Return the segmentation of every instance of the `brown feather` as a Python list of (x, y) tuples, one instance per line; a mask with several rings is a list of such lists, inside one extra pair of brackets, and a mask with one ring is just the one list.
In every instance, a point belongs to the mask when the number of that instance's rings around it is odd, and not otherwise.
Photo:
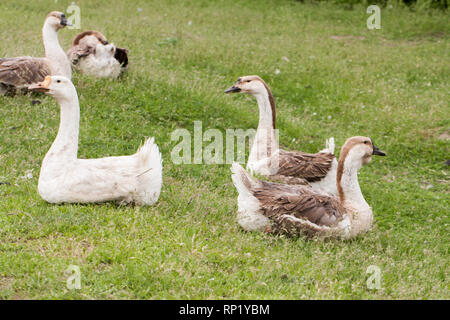
[(279, 169), (277, 174), (283, 176), (288, 176), (302, 178), (310, 182), (317, 181), (325, 177), (330, 169), (335, 156), (329, 153), (320, 153), (312, 154), (296, 151), (291, 151), (279, 150)]
[(103, 44), (107, 44), (108, 42), (105, 36), (101, 33), (97, 31), (92, 30), (90, 31), (86, 31), (79, 34), (75, 37), (72, 43), (72, 46), (77, 46), (82, 40), (84, 38), (88, 36), (93, 36), (97, 38), (98, 42), (102, 43)]
[(34, 83), (43, 81), (46, 76), (51, 74), (50, 68), (45, 60), (46, 59), (29, 57), (18, 57), (14, 58), (6, 58), (0, 59), (0, 83), (8, 86), (12, 86), (17, 88), (26, 87)]
[(299, 219), (304, 219), (318, 226), (334, 227), (342, 218), (345, 210), (337, 198), (330, 196), (320, 194), (313, 191), (309, 187), (284, 185), (261, 181), (259, 186), (254, 186), (250, 189), (252, 193), (259, 201), (262, 212), (264, 215), (272, 220), (277, 220), (283, 215), (290, 215)]
[(344, 165), (346, 158), (350, 150), (357, 144), (361, 142), (361, 137), (357, 136), (359, 137), (354, 137), (347, 139), (346, 143), (342, 146), (338, 163), (336, 178), (337, 188), (339, 197), (342, 203), (344, 203), (345, 199), (345, 197), (341, 184), (342, 177), (343, 173)]

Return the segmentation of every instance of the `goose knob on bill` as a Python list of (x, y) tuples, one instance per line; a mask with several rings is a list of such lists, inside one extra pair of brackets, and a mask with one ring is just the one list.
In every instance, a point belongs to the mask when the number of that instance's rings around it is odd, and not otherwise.
[(58, 39), (58, 31), (66, 26), (70, 25), (67, 21), (64, 13), (55, 11), (48, 14), (45, 20), (42, 31), (43, 41), (45, 52), (45, 58), (38, 58), (26, 56), (11, 58), (0, 58), (0, 93), (15, 94), (17, 90), (25, 89), (30, 85), (44, 80), (47, 75), (63, 75), (70, 79), (71, 77), (71, 66), (69, 60), (60, 45)]
[(337, 170), (336, 183), (338, 191), (338, 197), (316, 192), (307, 186), (280, 184), (262, 181), (254, 178), (237, 163), (232, 164), (232, 180), (239, 194), (238, 199), (238, 222), (242, 228), (248, 231), (263, 231), (293, 235), (317, 236), (343, 238), (351, 238), (370, 230), (373, 222), (373, 213), (371, 208), (367, 203), (361, 191), (358, 180), (358, 172), (360, 168), (371, 160), (372, 155), (386, 156), (384, 152), (375, 147), (371, 139), (366, 137), (357, 136), (348, 139), (342, 147)]
[(110, 201), (115, 201), (140, 205), (151, 205), (158, 200), (162, 184), (162, 161), (158, 146), (154, 142), (153, 138), (147, 139), (142, 147), (134, 155), (109, 157), (96, 159), (81, 159), (77, 157), (78, 146), (80, 111), (78, 97), (75, 87), (69, 79), (63, 76), (47, 76), (43, 82), (29, 86), (30, 90), (47, 93), (56, 99), (60, 106), (60, 123), (58, 133), (55, 140), (43, 160), (38, 183), (38, 191), (43, 199), (51, 203), (92, 203)]
[(279, 148), (275, 130), (276, 126), (276, 110), (273, 96), (267, 84), (258, 76), (245, 76), (238, 79), (236, 83), (225, 91), (225, 93), (245, 93), (253, 95), (256, 98), (259, 109), (259, 122), (253, 144), (251, 148), (247, 164), (247, 169), (253, 173), (262, 175), (273, 181), (289, 184), (298, 185), (309, 185), (315, 190), (337, 195), (336, 180), (337, 161), (334, 154), (334, 138), (327, 139), (326, 148), (318, 153), (312, 154), (299, 151), (286, 151)]

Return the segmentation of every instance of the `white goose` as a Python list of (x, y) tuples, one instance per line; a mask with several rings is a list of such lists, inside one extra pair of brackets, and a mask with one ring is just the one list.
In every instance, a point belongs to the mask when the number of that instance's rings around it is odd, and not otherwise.
[(61, 12), (54, 11), (47, 15), (42, 31), (45, 54), (45, 58), (38, 58), (25, 56), (12, 58), (0, 58), (0, 92), (14, 93), (18, 89), (25, 89), (30, 85), (44, 80), (47, 75), (62, 75), (70, 79), (71, 77), (71, 68), (70, 63), (65, 53), (59, 44), (57, 32), (62, 28), (69, 24), (66, 19), (65, 15)]
[(80, 71), (85, 74), (101, 78), (116, 78), (127, 68), (128, 62), (128, 50), (123, 48), (119, 48), (114, 45), (109, 43), (104, 35), (97, 31), (86, 31), (77, 35), (74, 39), (71, 48), (67, 51), (67, 55), (75, 69)]
[(238, 222), (243, 229), (250, 231), (263, 231), (293, 235), (300, 235), (350, 238), (367, 231), (371, 228), (373, 217), (372, 209), (365, 200), (358, 182), (358, 170), (370, 161), (372, 155), (378, 155), (385, 156), (385, 153), (376, 148), (370, 138), (357, 136), (349, 138), (342, 148), (338, 166), (337, 182), (338, 197), (326, 195), (315, 191), (308, 187), (297, 185), (287, 185), (261, 181), (251, 177), (237, 162), (232, 165), (232, 180), (239, 194), (238, 199)]
[(276, 113), (274, 100), (271, 91), (265, 82), (259, 76), (246, 76), (238, 79), (236, 83), (225, 91), (225, 93), (234, 93), (238, 92), (251, 94), (256, 98), (259, 109), (259, 123), (247, 163), (247, 169), (254, 173), (266, 176), (275, 181), (290, 184), (309, 185), (315, 190), (337, 195), (336, 180), (337, 161), (334, 155), (334, 139), (330, 138), (327, 142), (327, 148), (318, 153), (313, 154), (297, 151), (286, 151), (279, 148), (277, 138), (275, 135), (276, 119)]
[(42, 163), (38, 186), (39, 193), (44, 200), (51, 203), (87, 203), (111, 201), (118, 201), (140, 205), (149, 205), (155, 203), (159, 198), (162, 182), (162, 161), (160, 152), (153, 138), (147, 139), (142, 147), (134, 154), (130, 156), (110, 157), (95, 159), (77, 159), (80, 111), (76, 88), (68, 78), (61, 76), (47, 76), (43, 82), (29, 86), (30, 90), (47, 93), (55, 98), (60, 105), (60, 124), (57, 136)]

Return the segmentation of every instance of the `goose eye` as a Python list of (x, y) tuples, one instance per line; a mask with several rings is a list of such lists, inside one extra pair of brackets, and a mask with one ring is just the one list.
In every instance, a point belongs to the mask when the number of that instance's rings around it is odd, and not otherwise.
[(62, 81), (60, 80), (55, 81), (58, 83), (59, 83)]
[(248, 83), (252, 81), (250, 80), (245, 81)]
[(365, 142), (364, 140), (364, 144), (368, 144), (370, 142), (366, 140)]

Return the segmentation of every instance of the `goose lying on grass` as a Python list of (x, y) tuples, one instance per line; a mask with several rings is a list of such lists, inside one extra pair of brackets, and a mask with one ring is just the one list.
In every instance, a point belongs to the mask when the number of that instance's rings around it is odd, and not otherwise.
[(42, 30), (45, 53), (45, 58), (38, 58), (26, 56), (11, 58), (0, 58), (0, 93), (10, 93), (14, 94), (17, 90), (25, 89), (30, 85), (44, 80), (47, 75), (63, 75), (70, 79), (71, 77), (71, 68), (70, 63), (65, 53), (59, 43), (57, 33), (60, 29), (65, 27), (68, 23), (65, 16), (62, 12), (55, 11), (48, 14)]
[(276, 121), (276, 113), (274, 100), (271, 91), (265, 82), (259, 76), (246, 76), (238, 79), (236, 83), (225, 91), (225, 93), (247, 93), (252, 95), (256, 98), (259, 109), (259, 123), (247, 164), (247, 169), (254, 173), (269, 177), (273, 181), (290, 184), (297, 184), (301, 185), (308, 184), (315, 190), (326, 192), (332, 194), (337, 195), (336, 183), (336, 175), (337, 163), (334, 153), (334, 139), (330, 138), (327, 142), (327, 148), (318, 153), (313, 154), (297, 151), (286, 151), (279, 148), (277, 138), (275, 135)]
[(116, 47), (114, 44), (109, 44), (105, 36), (97, 31), (86, 31), (77, 35), (74, 39), (71, 48), (66, 52), (71, 62), (75, 69), (80, 71), (85, 74), (101, 78), (117, 78), (126, 68), (128, 64), (128, 50), (126, 49)]
[(237, 162), (232, 165), (232, 180), (239, 194), (238, 199), (238, 221), (242, 228), (249, 231), (263, 231), (293, 235), (300, 235), (350, 238), (367, 231), (372, 227), (373, 215), (371, 208), (364, 199), (358, 181), (358, 170), (370, 161), (372, 155), (386, 156), (383, 152), (374, 146), (370, 138), (357, 136), (349, 138), (342, 148), (338, 165), (336, 182), (339, 196), (335, 197), (314, 191), (310, 188), (305, 186), (280, 184), (261, 181), (251, 177)]
[(155, 203), (159, 198), (162, 182), (162, 161), (160, 152), (153, 138), (146, 140), (144, 144), (135, 154), (128, 156), (111, 157), (95, 159), (77, 159), (80, 111), (76, 88), (68, 78), (61, 76), (47, 76), (43, 82), (30, 86), (29, 89), (40, 92), (45, 92), (54, 97), (60, 105), (60, 124), (57, 136), (42, 163), (38, 186), (39, 193), (44, 200), (51, 203), (88, 203), (110, 201), (117, 201), (142, 205), (149, 205)]

